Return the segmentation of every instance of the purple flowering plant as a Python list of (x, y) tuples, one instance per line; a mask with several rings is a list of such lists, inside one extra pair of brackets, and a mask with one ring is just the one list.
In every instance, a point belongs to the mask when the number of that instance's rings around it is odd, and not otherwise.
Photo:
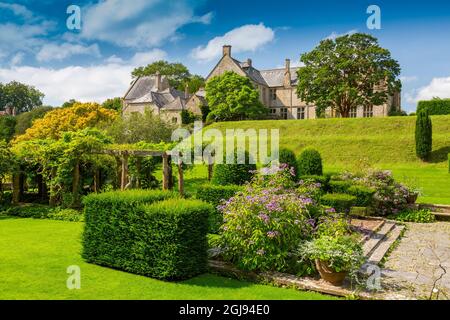
[(288, 166), (280, 166), (279, 170), (271, 175), (258, 175), (245, 187), (244, 191), (238, 193), (218, 208), (224, 214), (224, 223), (221, 229), (221, 244), (224, 259), (233, 263), (245, 270), (275, 270), (282, 271), (287, 268), (290, 253), (297, 248), (299, 241), (311, 239), (316, 227), (315, 214), (322, 209), (316, 202), (306, 194), (299, 192), (291, 177), (292, 172)]

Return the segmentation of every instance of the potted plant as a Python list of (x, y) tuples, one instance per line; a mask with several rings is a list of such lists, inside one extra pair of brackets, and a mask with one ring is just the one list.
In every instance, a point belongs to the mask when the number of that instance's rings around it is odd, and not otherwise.
[(364, 262), (365, 259), (361, 245), (356, 238), (349, 236), (336, 236), (334, 237), (325, 235), (313, 240), (302, 243), (299, 249), (299, 254), (302, 260), (307, 259), (314, 261), (317, 269), (322, 279), (336, 286), (342, 285), (347, 275), (351, 276), (352, 278), (356, 277), (356, 273)]

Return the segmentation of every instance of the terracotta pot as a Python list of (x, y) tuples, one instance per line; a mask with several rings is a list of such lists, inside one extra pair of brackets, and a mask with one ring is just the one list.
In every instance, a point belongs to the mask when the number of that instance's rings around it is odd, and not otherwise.
[(328, 266), (328, 263), (320, 260), (316, 260), (315, 262), (316, 266), (317, 269), (321, 277), (321, 278), (335, 286), (341, 286), (343, 283), (347, 274), (347, 272), (337, 272), (332, 269)]
[(408, 204), (415, 204), (418, 198), (418, 194), (416, 193), (412, 194), (410, 194), (407, 199)]

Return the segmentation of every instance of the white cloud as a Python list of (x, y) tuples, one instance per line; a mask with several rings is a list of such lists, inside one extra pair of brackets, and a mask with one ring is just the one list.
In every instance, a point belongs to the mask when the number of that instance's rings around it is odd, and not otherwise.
[(79, 44), (64, 43), (60, 45), (52, 43), (44, 45), (36, 55), (36, 59), (40, 62), (46, 62), (54, 60), (63, 60), (69, 57), (76, 55), (90, 55), (96, 57), (101, 57), (100, 50), (97, 44), (86, 46)]
[(131, 64), (135, 66), (144, 66), (151, 63), (159, 60), (163, 60), (167, 58), (167, 53), (164, 51), (160, 49), (154, 49), (148, 52), (138, 52), (133, 56), (131, 60)]
[(415, 102), (422, 100), (427, 100), (431, 99), (435, 97), (444, 98), (450, 98), (450, 77), (445, 78), (434, 78), (429, 85), (426, 86), (419, 89), (414, 99)]
[(275, 35), (274, 31), (271, 28), (267, 27), (262, 23), (256, 25), (245, 25), (234, 29), (221, 36), (216, 37), (209, 41), (206, 46), (200, 46), (194, 49), (191, 54), (196, 59), (204, 61), (209, 61), (219, 57), (222, 53), (222, 45), (233, 45), (233, 52), (238, 52), (254, 51), (259, 48), (270, 42), (274, 39)]
[(25, 66), (6, 68), (0, 68), (0, 82), (9, 82), (14, 80), (34, 86), (45, 94), (44, 103), (57, 106), (72, 98), (83, 102), (91, 101), (102, 102), (108, 98), (123, 96), (127, 89), (131, 81), (131, 72), (138, 65), (135, 63), (150, 63), (160, 59), (166, 57), (166, 53), (158, 48), (146, 53), (144, 52), (135, 54), (128, 62), (116, 56), (112, 56), (102, 65), (84, 67), (82, 66), (70, 66), (59, 69)]
[(33, 17), (33, 13), (24, 6), (22, 5), (16, 4), (12, 4), (1, 2), (0, 3), (0, 9), (3, 9), (12, 11), (16, 16), (21, 17), (24, 19), (32, 19)]
[(359, 30), (354, 29), (347, 32), (340, 34), (334, 31), (331, 34), (324, 38), (324, 39), (329, 40), (334, 40), (339, 37), (347, 35), (351, 35), (359, 32), (357, 31)]
[(174, 1), (154, 0), (135, 0), (132, 2), (124, 0), (112, 0), (110, 1), (103, 1), (86, 7), (83, 11), (83, 23), (81, 35), (84, 39), (106, 41), (120, 46), (129, 47), (150, 47), (159, 45), (164, 41), (173, 37), (179, 28), (187, 24), (194, 23), (203, 23), (208, 24), (211, 20), (213, 14), (207, 14), (201, 17), (194, 16), (194, 7), (191, 1), (185, 0)]

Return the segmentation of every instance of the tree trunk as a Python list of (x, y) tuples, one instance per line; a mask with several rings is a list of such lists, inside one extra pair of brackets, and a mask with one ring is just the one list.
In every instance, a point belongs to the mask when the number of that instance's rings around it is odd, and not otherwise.
[(170, 175), (169, 166), (169, 161), (168, 156), (165, 152), (162, 157), (163, 161), (163, 190), (169, 190), (170, 183), (169, 179), (170, 181), (169, 173)]
[(72, 206), (74, 207), (78, 207), (80, 203), (79, 202), (80, 177), (80, 163), (79, 159), (77, 159), (74, 168), (73, 176), (72, 193)]
[(121, 189), (122, 191), (125, 190), (128, 183), (128, 154), (124, 154), (122, 158), (122, 162), (121, 179)]
[(16, 173), (13, 176), (13, 197), (12, 202), (15, 206), (16, 205), (20, 202), (20, 174)]
[(94, 174), (94, 184), (93, 189), (94, 187), (94, 192), (97, 193), (100, 191), (100, 171), (96, 166)]
[[(56, 197), (56, 187), (53, 183), (51, 186), (49, 201), (49, 205), (53, 207), (56, 206), (57, 202)], [(55, 178), (57, 171), (57, 169), (56, 168), (52, 168), (51, 176), (51, 180), (53, 180)]]
[(184, 196), (184, 178), (183, 173), (182, 162), (180, 158), (178, 165), (178, 189), (181, 196)]

